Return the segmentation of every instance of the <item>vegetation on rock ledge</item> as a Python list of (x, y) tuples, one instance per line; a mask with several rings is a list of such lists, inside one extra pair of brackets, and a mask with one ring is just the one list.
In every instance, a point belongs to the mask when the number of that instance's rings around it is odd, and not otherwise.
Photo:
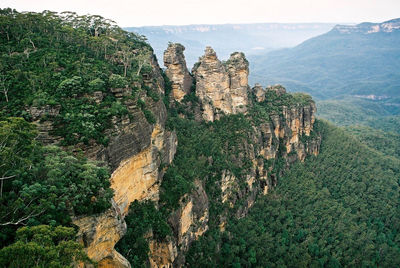
[(211, 230), (192, 246), (187, 256), (188, 266), (193, 267), (309, 267), (396, 267), (400, 265), (399, 189), (400, 162), (396, 159), (389, 158), (375, 152), (357, 141), (341, 130), (324, 122), (317, 122), (323, 137), (320, 156), (308, 158), (304, 163), (297, 163), (282, 177), (276, 189), (257, 201), (247, 217), (240, 219), (231, 219), (224, 233), (220, 233), (218, 229)]

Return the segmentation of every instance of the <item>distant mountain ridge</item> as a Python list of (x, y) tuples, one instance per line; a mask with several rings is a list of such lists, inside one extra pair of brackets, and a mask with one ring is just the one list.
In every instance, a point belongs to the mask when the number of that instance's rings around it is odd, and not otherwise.
[(380, 23), (368, 23), (370, 22), (363, 23), (356, 25), (336, 25), (332, 30), (332, 31), (336, 31), (340, 33), (344, 33), (348, 34), (353, 33), (361, 33), (368, 34), (381, 32), (385, 32), (387, 33), (395, 31), (400, 31), (400, 18), (396, 19), (394, 19)]
[(206, 46), (212, 46), (216, 51), (221, 59), (227, 59), (232, 51), (239, 51), (243, 52), (247, 55), (256, 55), (277, 49), (292, 47), (310, 38), (328, 32), (335, 25), (331, 23), (257, 23), (253, 24), (224, 24), (218, 25), (206, 24), (175, 26), (167, 26), (126, 27), (125, 30), (134, 32), (146, 36), (154, 49), (158, 58), (162, 59), (163, 53), (169, 42), (180, 43), (186, 47), (185, 56), (190, 69), (197, 60), (199, 55), (202, 55)]
[(307, 92), (318, 98), (325, 99), (348, 95), (363, 97), (373, 95), (377, 98), (383, 97), (387, 98), (400, 97), (400, 18), (380, 23), (363, 23), (356, 25), (337, 25), (328, 33), (312, 38), (293, 48), (270, 52), (263, 55), (250, 56), (250, 81), (260, 81), (264, 84), (270, 84), (281, 83), (290, 90), (299, 90)]

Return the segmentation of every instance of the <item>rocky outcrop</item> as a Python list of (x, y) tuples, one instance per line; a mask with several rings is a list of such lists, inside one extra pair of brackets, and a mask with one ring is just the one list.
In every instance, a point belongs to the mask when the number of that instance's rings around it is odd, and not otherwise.
[(249, 68), (249, 64), (243, 53), (236, 52), (232, 53), (229, 59), (226, 63), (226, 68), (228, 72), (230, 80), (230, 93), (232, 100), (232, 114), (241, 113), (246, 113), (247, 109), (247, 105), (249, 104), (248, 97), (249, 88), (248, 83)]
[(249, 104), (248, 97), (248, 73), (249, 75), (248, 63), (243, 53), (233, 53), (225, 65), (218, 59), (216, 53), (211, 47), (207, 47), (205, 53), (195, 65), (192, 71), (196, 81), (196, 94), (202, 103), (203, 115), (204, 120), (213, 121), (220, 118), (221, 114), (235, 114), (240, 112), (245, 113)]
[(365, 22), (360, 24), (354, 25), (337, 25), (330, 31), (333, 32), (337, 32), (341, 34), (351, 34), (358, 33), (365, 34), (388, 33), (396, 32), (400, 31), (400, 19), (394, 19), (392, 20), (387, 21), (380, 23), (371, 23)]
[(279, 85), (275, 85), (273, 86), (269, 86), (265, 89), (268, 91), (272, 91), (274, 92), (279, 96), (281, 96), (286, 93), (286, 89), (283, 86)]
[[(259, 194), (267, 194), (269, 190), (277, 185), (277, 178), (280, 174), (276, 174), (275, 163), (278, 158), (283, 160), (282, 170), (297, 160), (303, 161), (307, 155), (318, 154), (321, 139), (318, 135), (311, 137), (316, 111), (314, 102), (310, 100), (292, 105), (279, 107), (281, 111), (269, 114), (269, 117), (253, 127), (250, 137), (238, 145), (240, 153), (234, 157), (239, 166), (250, 160), (251, 164), (245, 175), (239, 178), (228, 170), (223, 170), (219, 184), (221, 191), (221, 202), (227, 207), (219, 217), (219, 225), (222, 232), (225, 227), (227, 218), (232, 216), (227, 214), (235, 211), (233, 216), (239, 218), (246, 216)], [(248, 63), (242, 53), (233, 53), (228, 61), (224, 64), (218, 60), (215, 52), (209, 46), (200, 61), (193, 69), (193, 74), (196, 79), (196, 94), (200, 100), (201, 112), (203, 120), (212, 121), (217, 120), (224, 114), (246, 113), (251, 105), (250, 95), (253, 94), (255, 102), (266, 102), (267, 91), (272, 91), (276, 96), (285, 98), (286, 89), (280, 85), (270, 86), (264, 89), (258, 84), (250, 91), (248, 84)], [(184, 255), (189, 249), (192, 242), (196, 240), (208, 229), (209, 213), (208, 197), (200, 181), (195, 181), (195, 191), (185, 195), (181, 199), (179, 209), (173, 212), (168, 220), (174, 235), (164, 242), (150, 240), (150, 262), (153, 267), (180, 267), (185, 264)], [(196, 109), (191, 107), (196, 114)]]
[[(126, 261), (120, 261), (124, 259), (113, 249), (115, 245), (124, 234), (126, 228), (123, 219), (128, 212), (129, 206), (133, 201), (137, 200), (141, 201), (148, 200), (158, 201), (159, 187), (163, 175), (163, 171), (159, 169), (161, 163), (169, 164), (172, 160), (176, 150), (177, 142), (175, 133), (166, 131), (162, 126), (157, 124), (153, 128), (152, 132), (147, 136), (140, 136), (143, 140), (136, 140), (137, 143), (113, 143), (115, 147), (128, 146), (128, 148), (120, 148), (120, 152), (111, 146), (107, 148), (110, 153), (114, 152), (119, 152), (125, 155), (118, 155), (119, 163), (110, 160), (113, 165), (117, 166), (111, 177), (111, 188), (114, 190), (113, 207), (101, 215), (91, 216), (77, 219), (73, 221), (79, 228), (79, 232), (78, 236), (83, 240), (87, 241), (85, 245), (87, 249), (88, 256), (95, 261), (98, 261), (100, 268), (105, 263), (114, 265), (105, 267), (125, 267)], [(127, 157), (127, 153), (123, 149), (127, 150), (131, 147), (131, 153), (137, 145), (139, 152)], [(146, 145), (141, 151), (139, 146), (143, 146)]]
[(263, 87), (259, 84), (257, 82), (254, 87), (253, 86), (252, 90), (256, 98), (257, 103), (258, 102), (262, 102), (266, 100), (265, 99), (266, 90), (262, 88)]
[(91, 259), (99, 262), (99, 267), (131, 267), (128, 261), (114, 249), (114, 246), (125, 233), (127, 227), (123, 219), (123, 215), (120, 212), (114, 201), (112, 203), (113, 207), (102, 214), (76, 218), (73, 223), (79, 227), (78, 239), (84, 246), (88, 255)]
[(150, 263), (152, 267), (168, 267), (171, 265), (179, 267), (183, 265), (185, 261), (184, 255), (189, 249), (190, 245), (208, 230), (209, 210), (208, 197), (201, 181), (197, 180), (194, 183), (194, 188), (192, 192), (183, 196), (180, 202), (180, 208), (173, 212), (169, 218), (168, 221), (173, 231), (173, 236), (168, 240), (164, 242), (160, 242), (153, 240), (150, 241)]
[(45, 145), (49, 145), (51, 144), (55, 145), (59, 143), (62, 139), (61, 137), (58, 137), (51, 134), (54, 128), (54, 124), (53, 119), (59, 114), (61, 107), (59, 104), (54, 106), (50, 105), (46, 105), (43, 107), (32, 106), (26, 109), (32, 118), (33, 123), (37, 126), (38, 131), (39, 131), (37, 139), (40, 142)]
[[(221, 198), (222, 202), (232, 208), (240, 201), (241, 205), (237, 208), (235, 216), (239, 218), (243, 217), (247, 214), (248, 210), (254, 203), (258, 194), (267, 194), (269, 190), (277, 185), (277, 175), (274, 169), (275, 160), (279, 158), (283, 161), (285, 168), (297, 160), (303, 161), (307, 155), (316, 155), (319, 153), (321, 137), (317, 135), (311, 138), (312, 129), (315, 119), (315, 114), (316, 110), (314, 102), (312, 100), (309, 104), (297, 105), (293, 107), (282, 107), (282, 114), (270, 114), (271, 121), (265, 121), (255, 127), (249, 140), (244, 140), (241, 145), (243, 153), (237, 160), (239, 163), (245, 159), (250, 160), (252, 164), (244, 177), (239, 179), (231, 172), (226, 170), (222, 172), (220, 184), (221, 190)], [(220, 224), (222, 230), (226, 223), (223, 215)], [(278, 86), (279, 90), (283, 91), (284, 87)], [(256, 97), (257, 91), (253, 91)]]
[(173, 99), (179, 102), (189, 93), (193, 82), (193, 79), (188, 70), (186, 64), (185, 58), (183, 52), (185, 49), (183, 45), (176, 43), (170, 43), (164, 53), (164, 64), (167, 68), (165, 72), (172, 84), (172, 90), (171, 94)]
[(149, 243), (150, 254), (149, 258), (149, 262), (151, 267), (157, 267), (163, 268), (172, 267), (175, 260), (178, 255), (178, 249), (177, 249), (175, 241), (171, 239), (166, 240), (168, 241), (162, 241), (162, 242), (155, 240), (150, 240)]
[(165, 143), (175, 143), (166, 145), (170, 148), (168, 153), (174, 154), (176, 150), (176, 138), (169, 136), (161, 129), (159, 125), (156, 125), (151, 134), (151, 145), (139, 153), (121, 162), (118, 167), (113, 173), (111, 177), (111, 187), (114, 191), (114, 199), (122, 215), (126, 215), (130, 204), (136, 200), (147, 200), (158, 201), (159, 197), (159, 188), (160, 178), (158, 169), (161, 163), (161, 159), (158, 157), (158, 153), (162, 151)]

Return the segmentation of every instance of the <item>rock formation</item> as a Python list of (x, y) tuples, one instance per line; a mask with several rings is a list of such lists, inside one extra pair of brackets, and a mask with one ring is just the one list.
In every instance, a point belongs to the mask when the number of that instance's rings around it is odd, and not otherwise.
[(164, 64), (167, 68), (165, 72), (167, 76), (172, 83), (172, 90), (171, 94), (173, 99), (179, 102), (183, 99), (185, 95), (189, 93), (193, 82), (193, 79), (188, 70), (186, 64), (185, 58), (183, 52), (185, 49), (183, 45), (176, 43), (170, 43), (167, 48), (164, 52)]
[(280, 96), (286, 93), (286, 89), (283, 86), (279, 85), (275, 85), (273, 86), (269, 86), (265, 89), (268, 91), (273, 91), (279, 96)]
[(262, 88), (262, 86), (260, 84), (256, 83), (254, 87), (253, 86), (252, 90), (256, 98), (257, 103), (258, 102), (262, 102), (265, 101), (265, 96), (266, 90)]
[[(238, 158), (237, 161), (250, 160), (252, 164), (245, 177), (245, 183), (246, 187), (240, 187), (241, 180), (237, 179), (230, 171), (223, 171), (221, 180), (222, 202), (227, 204), (232, 208), (240, 200), (243, 204), (236, 212), (236, 217), (244, 217), (247, 213), (249, 208), (254, 204), (256, 197), (259, 193), (267, 194), (269, 189), (276, 186), (277, 182), (273, 170), (273, 166), (266, 166), (264, 160), (276, 159), (280, 157), (284, 159), (287, 167), (296, 160), (304, 161), (305, 157), (312, 154), (318, 155), (321, 141), (321, 137), (317, 136), (313, 138), (309, 137), (313, 126), (315, 119), (315, 114), (316, 110), (314, 102), (307, 104), (290, 108), (283, 107), (283, 114), (270, 114), (271, 121), (262, 123), (255, 128), (249, 140), (244, 140), (240, 146), (243, 147), (243, 155)], [(303, 136), (308, 137), (307, 141), (300, 141)], [(225, 225), (225, 221), (221, 221), (221, 227)]]
[[(254, 203), (258, 194), (267, 194), (269, 190), (278, 183), (272, 166), (267, 166), (265, 161), (282, 157), (286, 167), (297, 160), (303, 161), (307, 155), (318, 154), (321, 140), (320, 136), (310, 137), (315, 119), (316, 106), (312, 100), (304, 103), (291, 106), (282, 106), (282, 111), (270, 113), (270, 118), (255, 126), (250, 137), (236, 146), (241, 147), (241, 152), (235, 160), (240, 165), (249, 160), (251, 165), (244, 178), (238, 178), (228, 170), (223, 170), (220, 182), (222, 203), (231, 208), (237, 207), (237, 202), (241, 204), (233, 215), (239, 218), (245, 216), (250, 208)], [(286, 92), (285, 88), (279, 85), (271, 86), (264, 89), (258, 84), (250, 92), (248, 84), (248, 64), (242, 53), (233, 53), (225, 65), (219, 61), (214, 51), (208, 47), (204, 55), (193, 69), (193, 73), (196, 79), (196, 94), (199, 98), (202, 109), (201, 114), (204, 120), (212, 121), (217, 120), (224, 114), (246, 113), (250, 103), (249, 95), (253, 94), (256, 101), (261, 103), (266, 101), (266, 91), (272, 91), (278, 96), (285, 97)], [(184, 256), (193, 241), (197, 240), (208, 228), (209, 209), (208, 198), (200, 181), (195, 181), (196, 189), (182, 197), (180, 204), (180, 208), (173, 212), (168, 220), (173, 232), (173, 236), (163, 243), (151, 240), (151, 249), (150, 262), (153, 267), (182, 267), (185, 262)], [(220, 215), (220, 227), (223, 231), (227, 218), (233, 216), (226, 211)], [(302, 140), (302, 137), (309, 137)]]
[[(125, 105), (130, 115), (112, 118), (112, 128), (105, 133), (109, 139), (108, 145), (92, 143), (75, 145), (77, 150), (82, 150), (89, 159), (104, 161), (110, 168), (112, 172), (110, 180), (114, 195), (111, 208), (100, 214), (73, 218), (73, 223), (79, 227), (78, 239), (85, 247), (88, 256), (102, 267), (130, 267), (129, 262), (114, 249), (115, 244), (123, 237), (127, 229), (124, 219), (133, 201), (153, 200), (157, 203), (159, 199), (159, 188), (167, 165), (172, 163), (177, 147), (177, 136), (174, 131), (168, 131), (165, 127), (168, 112), (161, 99), (155, 100), (148, 96), (144, 90), (138, 91), (134, 98), (126, 98), (131, 88), (110, 89), (111, 93)], [(301, 104), (282, 106), (280, 112), (271, 112), (266, 119), (252, 127), (251, 134), (239, 144), (241, 153), (233, 157), (238, 164), (251, 163), (244, 177), (238, 178), (228, 170), (221, 170), (221, 178), (217, 185), (220, 187), (222, 204), (227, 205), (230, 209), (237, 208), (234, 215), (228, 215), (228, 209), (219, 216), (220, 229), (224, 230), (228, 216), (244, 217), (255, 201), (258, 194), (267, 194), (269, 189), (278, 182), (272, 166), (266, 165), (266, 161), (282, 157), (286, 166), (297, 160), (303, 161), (307, 155), (318, 154), (321, 137), (317, 135), (311, 137), (316, 109), (314, 102), (310, 100)], [(258, 84), (250, 91), (248, 84), (249, 65), (243, 53), (233, 53), (225, 64), (221, 62), (212, 48), (207, 47), (204, 55), (192, 70), (196, 80), (196, 94), (201, 103), (188, 107), (193, 110), (196, 119), (211, 121), (217, 120), (225, 114), (249, 113), (254, 101), (261, 103), (268, 101), (266, 97), (267, 91), (274, 91), (276, 95), (285, 97), (286, 91), (282, 86), (277, 85), (264, 89)], [(150, 232), (145, 236), (149, 243), (149, 264), (153, 267), (179, 267), (185, 264), (185, 254), (193, 243), (209, 229), (210, 203), (204, 183), (200, 178), (195, 180), (193, 190), (180, 198), (179, 207), (170, 214), (168, 221), (173, 233), (163, 241), (156, 240)], [(172, 82), (172, 98), (179, 102), (189, 93), (193, 80), (187, 69), (183, 53), (184, 47), (178, 44), (170, 44), (164, 55), (167, 75)], [(59, 142), (60, 137), (51, 136), (52, 123), (51, 118), (59, 114), (59, 106), (42, 108), (30, 107), (29, 112), (40, 130), (40, 138), (43, 143), (52, 144)], [(148, 76), (143, 78), (144, 85), (161, 94), (164, 94), (164, 82), (157, 63), (152, 57), (150, 61), (153, 70)], [(139, 99), (146, 104), (146, 108), (155, 116), (156, 123), (150, 124), (138, 104)], [(93, 97), (96, 102), (101, 102), (104, 95), (95, 93)]]
[(249, 88), (248, 83), (249, 68), (249, 64), (243, 53), (236, 52), (232, 53), (229, 59), (226, 63), (226, 68), (228, 72), (230, 80), (230, 93), (232, 100), (232, 114), (241, 113), (246, 113), (247, 109), (247, 105), (249, 104), (248, 97)]
[(211, 47), (206, 47), (205, 53), (195, 65), (192, 72), (196, 80), (196, 94), (202, 103), (203, 115), (204, 120), (213, 121), (220, 118), (221, 114), (227, 114), (246, 113), (248, 103), (248, 76), (249, 72), (248, 63), (243, 53), (233, 53), (225, 65), (218, 59), (216, 53)]
[[(184, 263), (184, 255), (189, 249), (192, 242), (196, 240), (208, 230), (209, 210), (208, 197), (204, 189), (202, 182), (198, 180), (194, 182), (195, 187), (192, 192), (183, 196), (180, 202), (180, 208), (173, 212), (169, 218), (168, 221), (173, 231), (173, 235), (172, 239), (164, 244), (160, 243), (162, 248), (168, 248), (168, 251), (164, 251), (163, 258), (160, 258), (160, 254), (156, 254), (158, 261), (154, 256), (154, 252), (151, 252), (150, 258), (153, 265), (153, 267), (166, 267), (172, 264), (181, 267)], [(168, 258), (172, 262), (165, 262)], [(154, 244), (154, 240), (150, 243)], [(173, 258), (168, 257), (173, 255)]]

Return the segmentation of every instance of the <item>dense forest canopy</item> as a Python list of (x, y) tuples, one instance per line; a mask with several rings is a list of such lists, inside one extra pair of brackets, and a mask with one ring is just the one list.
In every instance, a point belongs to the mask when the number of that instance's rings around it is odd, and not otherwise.
[[(20, 13), (10, 9), (2, 9), (0, 15), (0, 70), (1, 110), (2, 116), (16, 116), (23, 117), (27, 120), (32, 120), (32, 115), (27, 107), (43, 107), (50, 106), (59, 111), (55, 119), (56, 125), (55, 134), (61, 136), (65, 145), (75, 144), (79, 142), (87, 143), (92, 139), (99, 143), (107, 144), (107, 139), (104, 135), (104, 131), (111, 126), (111, 116), (126, 114), (128, 110), (106, 89), (113, 88), (130, 87), (135, 88), (135, 82), (141, 82), (141, 74), (150, 70), (151, 47), (146, 43), (144, 38), (124, 31), (113, 22), (98, 16), (80, 16), (71, 12), (64, 12), (60, 14), (48, 11), (40, 13)], [(96, 92), (100, 92), (103, 99), (100, 103), (90, 98)]]
[(400, 160), (387, 157), (367, 147), (336, 127), (324, 122), (318, 122), (318, 128), (323, 136), (320, 155), (310, 157), (304, 163), (297, 163), (281, 178), (276, 189), (257, 201), (247, 217), (240, 219), (231, 219), (225, 232), (221, 234), (217, 228), (211, 230), (194, 245), (187, 255), (188, 265), (192, 267), (330, 267), (396, 267), (400, 265), (400, 228), (398, 220), (400, 216), (399, 192)]
[[(38, 131), (32, 121), (51, 121), (54, 127), (52, 135), (61, 137), (60, 146), (92, 143), (107, 144), (108, 140), (104, 133), (111, 125), (112, 117), (127, 115), (126, 106), (110, 92), (110, 88), (131, 88), (133, 95), (137, 85), (142, 83), (142, 75), (151, 70), (152, 50), (143, 37), (124, 31), (113, 22), (98, 16), (80, 16), (72, 12), (57, 13), (49, 11), (39, 13), (29, 12), (21, 13), (9, 8), (0, 10), (0, 177), (1, 181), (0, 202), (0, 259), (1, 266), (26, 267), (35, 265), (61, 267), (68, 266), (73, 259), (85, 260), (81, 245), (74, 242), (76, 229), (61, 226), (72, 226), (72, 217), (102, 212), (111, 206), (110, 200), (113, 195), (109, 182), (110, 172), (104, 163), (89, 161), (81, 152), (64, 147), (65, 151), (57, 146), (46, 146), (37, 141)], [(150, 121), (153, 115), (142, 102), (143, 109)], [(45, 235), (55, 237), (51, 243), (44, 239)], [(35, 116), (36, 111), (45, 111), (45, 115)], [(101, 102), (94, 99), (96, 93), (101, 96)], [(61, 254), (64, 259), (54, 259)], [(27, 229), (18, 229), (24, 225)]]

